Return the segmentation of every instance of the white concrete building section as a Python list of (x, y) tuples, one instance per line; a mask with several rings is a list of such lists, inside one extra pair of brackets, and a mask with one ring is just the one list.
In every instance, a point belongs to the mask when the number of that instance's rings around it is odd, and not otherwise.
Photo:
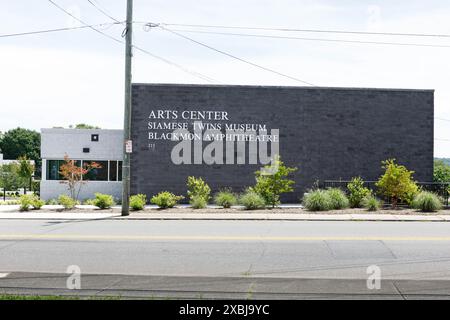
[(66, 184), (62, 183), (63, 179), (59, 173), (59, 168), (64, 162), (65, 154), (72, 160), (75, 160), (78, 166), (84, 166), (93, 162), (98, 163), (100, 167), (89, 172), (83, 179), (86, 183), (83, 184), (78, 200), (82, 200), (93, 198), (95, 193), (98, 192), (113, 195), (115, 198), (120, 199), (122, 190), (122, 178), (123, 130), (87, 129), (64, 129), (56, 128), (54, 129), (41, 129), (41, 138), (42, 178), (40, 189), (41, 198), (45, 200), (54, 199), (58, 198), (62, 194), (69, 194), (68, 189)]

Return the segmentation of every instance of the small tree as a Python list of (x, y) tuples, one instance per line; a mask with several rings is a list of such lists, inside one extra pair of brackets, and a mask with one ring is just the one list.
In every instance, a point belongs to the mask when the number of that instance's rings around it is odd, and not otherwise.
[(192, 176), (189, 176), (187, 180), (187, 186), (188, 190), (187, 193), (190, 200), (192, 200), (199, 197), (204, 199), (207, 204), (210, 199), (210, 196), (211, 190), (207, 183), (201, 178), (197, 178)]
[(4, 201), (6, 198), (6, 191), (10, 191), (15, 190), (19, 187), (20, 182), (20, 178), (18, 174), (18, 170), (19, 170), (17, 163), (12, 163), (8, 164), (5, 164), (0, 166), (0, 187), (3, 188), (3, 195)]
[[(434, 165), (433, 180), (434, 182), (443, 183), (450, 183), (450, 165), (449, 165), (442, 160), (439, 159), (434, 161)], [(447, 188), (447, 192), (450, 193), (450, 184)]]
[(3, 134), (0, 140), (0, 149), (4, 155), (4, 159), (17, 159), (22, 156), (27, 156), (27, 158), (35, 161), (36, 167), (36, 174), (40, 176), (41, 163), (40, 154), (40, 133), (35, 131), (21, 128), (17, 128), (8, 131)]
[(369, 189), (364, 186), (364, 182), (361, 177), (355, 177), (347, 184), (347, 188), (349, 192), (348, 200), (349, 198), (350, 206), (353, 208), (361, 208), (363, 199), (371, 193)]
[(24, 189), (24, 194), (26, 194), (27, 187), (29, 184), (31, 188), (31, 181), (35, 168), (33, 164), (31, 162), (26, 156), (23, 156), (18, 158), (18, 174), (22, 181), (22, 185)]
[(67, 153), (64, 158), (64, 164), (60, 166), (60, 174), (64, 179), (59, 182), (67, 185), (71, 198), (77, 201), (79, 196), (82, 186), (87, 182), (83, 180), (83, 176), (90, 172), (91, 170), (96, 169), (101, 167), (98, 163), (92, 162), (88, 164), (84, 164), (83, 167), (77, 166), (76, 161), (69, 158)]
[(274, 207), (280, 203), (280, 195), (283, 193), (292, 192), (294, 181), (287, 179), (290, 173), (295, 172), (298, 168), (285, 166), (278, 155), (271, 165), (265, 166), (263, 170), (255, 172), (256, 180), (256, 184), (253, 188), (254, 191), (264, 198), (267, 205)]
[(390, 159), (382, 162), (382, 168), (385, 169), (385, 173), (381, 176), (376, 184), (381, 194), (382, 194), (390, 198), (393, 208), (395, 208), (400, 200), (410, 203), (418, 191), (418, 186), (412, 178), (414, 171), (410, 171), (404, 166), (395, 163), (395, 159)]

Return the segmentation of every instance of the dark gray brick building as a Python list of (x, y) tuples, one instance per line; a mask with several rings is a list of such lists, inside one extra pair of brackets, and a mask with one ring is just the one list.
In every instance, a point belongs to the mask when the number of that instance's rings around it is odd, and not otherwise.
[[(254, 173), (261, 165), (237, 164), (174, 164), (171, 160), (171, 150), (179, 141), (159, 139), (164, 133), (170, 133), (174, 126), (181, 126), (186, 122), (190, 131), (192, 123), (198, 116), (200, 111), (210, 111), (210, 118), (203, 122), (214, 124), (265, 124), (268, 130), (279, 129), (279, 147), (281, 156), (286, 165), (299, 167), (293, 178), (295, 182), (295, 192), (284, 197), (284, 201), (297, 202), (300, 196), (317, 180), (349, 179), (358, 175), (367, 180), (376, 180), (381, 172), (381, 161), (392, 157), (416, 172), (414, 178), (419, 181), (431, 181), (433, 172), (433, 140), (434, 90), (422, 90), (300, 87), (150, 84), (134, 84), (132, 90), (133, 107), (132, 122), (133, 153), (131, 158), (132, 194), (145, 193), (149, 197), (165, 189), (178, 194), (186, 194), (186, 178), (191, 175), (204, 177), (214, 191), (224, 187), (230, 187), (237, 191), (254, 184)], [(209, 142), (203, 142), (204, 148)]]

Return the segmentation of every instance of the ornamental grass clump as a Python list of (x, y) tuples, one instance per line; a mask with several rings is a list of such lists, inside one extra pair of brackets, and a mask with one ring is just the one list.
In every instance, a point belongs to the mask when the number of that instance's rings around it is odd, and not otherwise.
[(190, 203), (193, 209), (203, 209), (207, 207), (207, 202), (205, 198), (199, 195), (194, 195), (196, 196), (192, 196), (190, 200)]
[(362, 206), (369, 211), (378, 211), (380, 208), (382, 204), (382, 202), (374, 196), (371, 194), (367, 195), (362, 201)]
[(330, 209), (335, 210), (339, 210), (344, 209), (349, 207), (349, 201), (345, 194), (341, 189), (337, 188), (331, 188), (327, 190), (326, 191), (330, 199)]
[(237, 199), (236, 195), (229, 190), (222, 190), (215, 195), (214, 199), (214, 203), (219, 206), (221, 206), (224, 208), (229, 208), (232, 206), (237, 204)]
[(265, 199), (262, 196), (251, 189), (247, 189), (246, 192), (239, 197), (239, 203), (247, 210), (265, 209), (266, 205)]
[(421, 210), (423, 212), (435, 212), (441, 210), (443, 206), (442, 203), (437, 195), (431, 192), (426, 191), (422, 191), (416, 195), (412, 202), (412, 207), (415, 209)]
[(316, 189), (309, 192), (304, 195), (303, 200), (302, 202), (305, 208), (310, 211), (326, 211), (331, 209), (332, 207), (332, 203), (329, 192), (325, 190), (320, 189)]

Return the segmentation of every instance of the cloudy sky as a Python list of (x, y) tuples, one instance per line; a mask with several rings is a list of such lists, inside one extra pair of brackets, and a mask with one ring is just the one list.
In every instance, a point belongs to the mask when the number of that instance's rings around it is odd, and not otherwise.
[[(279, 72), (321, 86), (435, 89), (435, 156), (450, 158), (450, 37), (422, 37), (388, 36), (200, 28), (176, 26), (170, 24), (191, 24), (258, 27), (406, 33), (450, 34), (450, 3), (446, 0), (408, 0), (390, 1), (340, 0), (135, 0), (135, 22), (165, 23), (167, 28), (183, 30), (183, 34), (213, 47)], [(85, 122), (107, 128), (118, 128), (122, 127), (123, 99), (124, 50), (122, 45), (90, 29), (80, 29), (69, 31), (0, 39), (0, 87), (1, 96), (0, 132), (19, 126), (35, 129)], [(133, 64), (133, 81), (159, 83), (209, 83), (193, 74), (199, 73), (224, 84), (302, 85), (302, 83), (248, 65), (188, 41), (160, 28), (145, 29), (143, 24), (137, 23), (135, 27), (134, 44), (177, 65), (171, 65), (137, 50)], [(47, 0), (0, 0), (1, 34), (80, 26), (79, 22), (59, 10)], [(52, 0), (88, 24), (100, 24), (113, 21), (85, 0)], [(186, 32), (190, 30), (229, 33), (242, 33), (319, 39), (424, 44), (438, 45), (442, 47), (406, 46), (248, 37)], [(125, 19), (126, 0), (91, 0), (112, 17), (121, 21)], [(99, 27), (103, 32), (120, 39), (123, 25), (108, 25)]]

